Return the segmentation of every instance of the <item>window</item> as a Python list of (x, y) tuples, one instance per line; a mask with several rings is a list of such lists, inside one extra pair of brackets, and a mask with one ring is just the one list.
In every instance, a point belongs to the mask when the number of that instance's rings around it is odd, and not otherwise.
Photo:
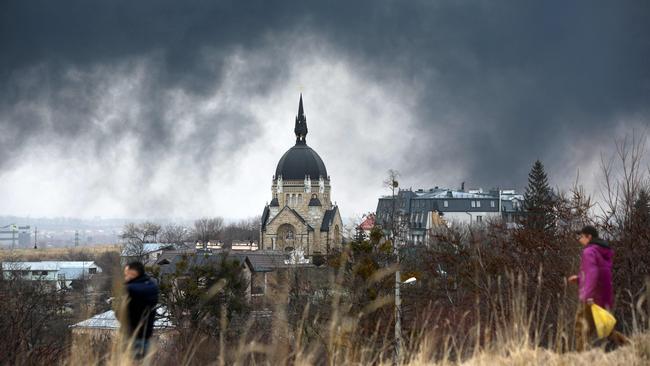
[(495, 201), (491, 201), (491, 207), (494, 208), (495, 206)]
[(97, 272), (97, 268), (89, 268), (89, 274), (96, 274)]
[(32, 276), (47, 276), (48, 271), (32, 271)]
[(479, 223), (483, 222), (482, 221), (482, 216), (476, 216), (476, 221)]
[(446, 200), (444, 200), (443, 203), (443, 207), (447, 208), (449, 206), (449, 202)]
[(476, 207), (476, 201), (471, 201), (471, 207), (474, 208)]
[(480, 208), (481, 206), (481, 201), (476, 201), (476, 207)]

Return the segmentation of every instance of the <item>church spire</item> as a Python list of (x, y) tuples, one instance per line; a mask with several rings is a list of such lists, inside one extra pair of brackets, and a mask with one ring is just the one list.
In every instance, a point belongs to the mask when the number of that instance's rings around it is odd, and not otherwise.
[(296, 145), (306, 145), (306, 136), (308, 131), (307, 126), (306, 119), (303, 107), (302, 94), (300, 94), (298, 113), (295, 120), (295, 125), (294, 132), (296, 136)]

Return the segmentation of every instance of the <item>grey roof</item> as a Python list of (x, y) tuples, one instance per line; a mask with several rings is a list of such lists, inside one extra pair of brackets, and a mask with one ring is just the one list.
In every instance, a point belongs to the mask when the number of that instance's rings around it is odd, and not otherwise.
[[(69, 326), (72, 328), (97, 329), (102, 329), (115, 330), (119, 329), (120, 325), (113, 310), (110, 310), (96, 315), (90, 318)], [(172, 323), (169, 320), (166, 308), (161, 306), (156, 309), (157, 316), (154, 325), (154, 329), (168, 329), (173, 327)]]
[[(219, 268), (225, 255), (226, 260), (238, 261), (240, 263), (244, 263), (246, 256), (245, 254), (236, 253), (224, 251), (210, 254), (206, 253), (180, 253), (170, 258), (168, 256), (163, 260), (170, 263), (160, 264), (160, 275), (169, 275), (175, 273), (179, 263), (183, 261), (187, 261), (188, 267), (210, 265), (216, 268)], [(161, 263), (162, 259), (157, 262)]]
[(256, 251), (248, 252), (245, 255), (250, 267), (253, 272), (267, 272), (282, 268), (297, 267), (312, 267), (312, 264), (287, 264), (285, 260), (289, 259), (289, 253), (283, 251), (263, 250)]
[(332, 209), (326, 210), (323, 219), (320, 230), (321, 231), (325, 232), (330, 230), (330, 226), (332, 223), (335, 216), (337, 210), (337, 206), (334, 206)]
[(261, 219), (261, 231), (265, 231), (267, 222), (269, 218), (270, 214), (270, 211), (269, 206), (265, 206)]
[(321, 202), (320, 201), (316, 195), (313, 195), (310, 200), (308, 206), (321, 206)]
[(98, 272), (102, 272), (101, 267), (97, 266), (95, 262), (91, 261), (39, 261), (35, 262), (2, 262), (2, 271), (55, 271), (59, 275), (63, 275), (68, 280), (82, 279), (84, 276), (89, 274), (89, 269), (94, 268)]
[(271, 201), (269, 206), (272, 207), (279, 207), (279, 202), (277, 197), (274, 197)]
[(101, 269), (92, 261), (34, 261), (30, 262), (2, 262), (2, 270), (43, 270), (52, 271), (64, 269), (79, 269), (96, 268)]
[(304, 180), (306, 176), (310, 176), (310, 178), (315, 179), (322, 177), (325, 179), (328, 177), (325, 165), (320, 157), (315, 151), (306, 145), (296, 145), (289, 149), (280, 159), (276, 168), (275, 177), (281, 177), (285, 180)]

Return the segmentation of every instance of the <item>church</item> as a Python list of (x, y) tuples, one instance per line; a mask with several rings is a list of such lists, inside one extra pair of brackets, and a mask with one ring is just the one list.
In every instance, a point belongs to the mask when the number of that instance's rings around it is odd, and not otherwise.
[(307, 145), (306, 139), (308, 130), (303, 105), (302, 95), (300, 95), (298, 114), (295, 119), (294, 131), (297, 142), (279, 160), (272, 181), (272, 199), (264, 209), (261, 220), (260, 249), (271, 250), (301, 250), (308, 256), (327, 253), (342, 244), (342, 220), (338, 207), (332, 204), (330, 179), (324, 162), (316, 152)]

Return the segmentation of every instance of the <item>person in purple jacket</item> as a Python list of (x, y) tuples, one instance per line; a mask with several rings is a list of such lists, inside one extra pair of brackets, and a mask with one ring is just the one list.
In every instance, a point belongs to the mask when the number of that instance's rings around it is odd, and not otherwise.
[[(579, 233), (578, 240), (583, 247), (579, 274), (568, 278), (569, 282), (578, 284), (580, 305), (577, 313), (575, 329), (576, 349), (582, 352), (596, 335), (594, 322), (590, 305), (595, 304), (610, 311), (613, 309), (613, 298), (612, 271), (614, 252), (606, 241), (600, 239), (597, 229), (592, 226), (585, 226)], [(614, 330), (607, 339), (617, 346), (627, 343), (626, 337)]]

